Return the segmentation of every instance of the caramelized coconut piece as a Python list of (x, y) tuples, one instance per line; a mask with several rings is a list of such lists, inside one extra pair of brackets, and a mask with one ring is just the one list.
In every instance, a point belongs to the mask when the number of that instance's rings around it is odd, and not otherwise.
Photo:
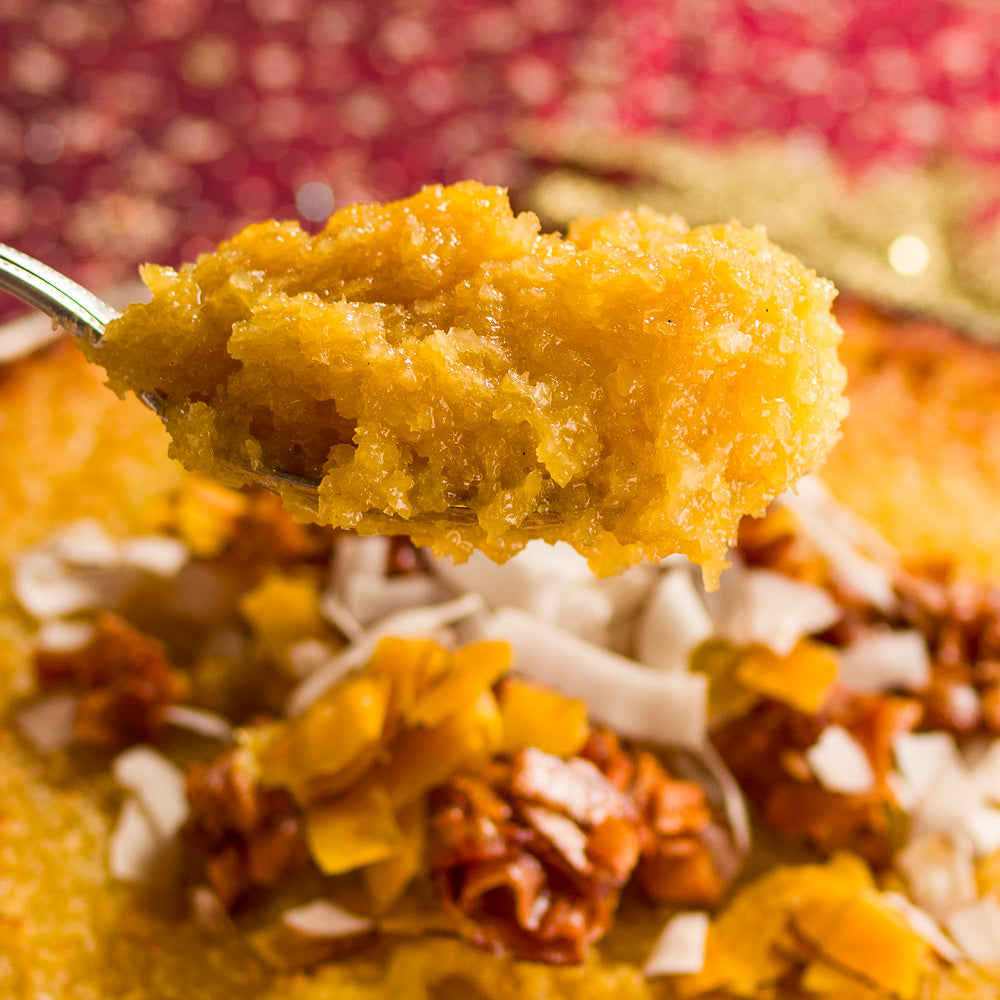
[(174, 454), (188, 466), (232, 477), (229, 464), (321, 481), (318, 496), (291, 483), (274, 484), (298, 516), (366, 533), (405, 533), (443, 553), (464, 559), (475, 546), (502, 562), (533, 537), (570, 542), (604, 575), (638, 561), (683, 551), (715, 579), (742, 514), (762, 512), (768, 501), (824, 459), (845, 413), (845, 373), (835, 354), (841, 334), (829, 311), (834, 288), (767, 240), (763, 231), (732, 224), (690, 229), (681, 221), (644, 210), (575, 223), (566, 238), (542, 234), (533, 214), (512, 215), (505, 192), (471, 183), (428, 188), (404, 202), (347, 206), (313, 237), (291, 221), (256, 224), (179, 271), (149, 265), (142, 271), (154, 301), (130, 307), (90, 355), (109, 370), (111, 386), (156, 398), (174, 439)]
[(496, 757), (487, 767), (461, 772), (431, 792), (429, 855), (443, 903), (467, 940), (501, 954), (560, 965), (584, 961), (588, 946), (603, 936), (613, 922), (623, 888), (632, 879), (652, 901), (679, 906), (714, 906), (726, 888), (703, 838), (713, 819), (702, 789), (691, 782), (674, 779), (649, 752), (623, 746), (608, 730), (596, 729), (578, 755), (565, 759), (532, 748)]

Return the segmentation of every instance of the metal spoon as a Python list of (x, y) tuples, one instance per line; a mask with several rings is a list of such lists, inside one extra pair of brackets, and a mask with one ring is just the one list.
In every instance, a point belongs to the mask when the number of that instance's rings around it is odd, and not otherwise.
[[(0, 288), (49, 316), (57, 326), (99, 348), (107, 325), (120, 316), (119, 311), (71, 279), (38, 260), (7, 245), (0, 243)], [(294, 490), (300, 501), (315, 504), (319, 481), (276, 470), (257, 470), (242, 466), (231, 465), (235, 474), (248, 481), (274, 492)], [(138, 393), (142, 402), (160, 417), (164, 416), (163, 402), (154, 392)]]
[[(0, 288), (49, 316), (55, 324), (77, 337), (99, 348), (107, 325), (120, 316), (117, 310), (71, 279), (34, 258), (6, 245), (0, 243)], [(297, 503), (317, 512), (319, 480), (291, 474), (279, 469), (256, 469), (224, 462), (242, 480), (286, 496), (293, 494)], [(466, 506), (454, 505), (441, 512), (429, 516), (432, 521), (446, 520), (453, 523), (472, 524), (477, 520), (475, 512)], [(537, 511), (520, 526), (531, 531), (556, 523), (557, 519), (551, 512)], [(153, 392), (138, 393), (142, 402), (160, 417), (164, 417), (163, 401)]]

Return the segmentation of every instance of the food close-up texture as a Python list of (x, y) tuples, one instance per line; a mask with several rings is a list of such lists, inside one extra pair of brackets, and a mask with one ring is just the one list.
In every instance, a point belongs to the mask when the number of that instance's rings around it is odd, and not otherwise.
[(165, 0), (0, 0), (0, 240), (76, 278), (123, 310), (91, 355), (8, 296), (0, 298), (0, 995), (20, 1000), (989, 1000), (1000, 995), (1000, 220), (1000, 37), (992, 5), (962, 0), (790, 3), (779, 0), (518, 0), (514, 3)]
[(533, 214), (513, 215), (503, 190), (466, 183), (430, 189), (390, 205), (361, 204), (340, 211), (313, 238), (294, 223), (261, 223), (177, 271), (149, 266), (143, 271), (154, 300), (130, 307), (88, 355), (108, 370), (113, 387), (158, 399), (175, 442), (174, 455), (195, 471), (231, 467), (270, 470), (319, 481), (318, 499), (275, 484), (299, 517), (365, 533), (405, 533), (440, 554), (465, 558), (475, 547), (502, 562), (533, 537), (569, 542), (605, 575), (637, 562), (683, 552), (716, 580), (741, 515), (762, 513), (769, 501), (823, 461), (840, 428), (844, 372), (835, 353), (841, 334), (829, 311), (833, 288), (756, 232), (733, 225), (690, 229), (680, 220), (642, 211), (574, 221), (566, 237), (543, 235)]
[[(21, 475), (3, 480), (3, 552), (11, 567), (4, 626), (5, 702), (12, 729), (4, 743), (5, 972), (17, 997), (73, 981), (71, 996), (497, 996), (988, 997), (998, 848), (990, 832), (997, 786), (990, 738), (1000, 731), (1000, 683), (992, 671), (1000, 598), (975, 571), (1000, 559), (996, 544), (956, 545), (947, 499), (922, 491), (922, 541), (911, 542), (909, 500), (856, 479), (841, 472), (877, 460), (862, 429), (875, 418), (904, 428), (919, 402), (911, 388), (871, 399), (883, 378), (926, 385), (926, 370), (884, 351), (906, 326), (862, 306), (839, 310), (855, 395), (828, 487), (815, 482), (742, 529), (719, 593), (704, 594), (696, 570), (671, 561), (599, 581), (570, 550), (529, 548), (504, 566), (434, 560), (404, 539), (370, 538), (294, 523), (271, 494), (238, 492), (177, 469), (162, 424), (136, 401), (120, 402), (68, 343), (8, 367), (2, 389), (5, 411), (21, 417), (0, 432), (0, 447)], [(920, 329), (937, 362), (935, 393), (989, 434), (997, 422), (988, 399), (962, 392), (967, 363), (999, 362), (925, 322)], [(974, 448), (952, 441), (932, 456), (970, 499), (997, 485), (1000, 461), (966, 463)], [(930, 467), (926, 441), (897, 447), (892, 461)], [(861, 507), (884, 534), (897, 533), (907, 559), (852, 518)], [(78, 445), (79, 423), (105, 428), (95, 448)]]

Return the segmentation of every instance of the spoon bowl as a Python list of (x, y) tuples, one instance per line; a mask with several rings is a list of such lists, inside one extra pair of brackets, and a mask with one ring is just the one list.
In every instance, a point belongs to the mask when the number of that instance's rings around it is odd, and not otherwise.
[[(86, 288), (35, 258), (0, 242), (0, 288), (50, 317), (54, 324), (81, 340), (99, 348), (108, 324), (119, 318), (120, 312)], [(319, 511), (319, 480), (292, 474), (280, 469), (250, 467), (244, 464), (226, 463), (224, 470), (235, 478), (279, 494), (292, 495), (297, 505), (306, 510)], [(469, 525), (476, 521), (476, 513), (466, 505), (452, 505), (436, 516), (455, 524)], [(557, 519), (552, 513), (540, 511), (525, 520), (521, 526), (528, 530), (538, 530), (556, 523)], [(166, 415), (163, 401), (155, 392), (138, 393), (140, 401), (162, 418)]]

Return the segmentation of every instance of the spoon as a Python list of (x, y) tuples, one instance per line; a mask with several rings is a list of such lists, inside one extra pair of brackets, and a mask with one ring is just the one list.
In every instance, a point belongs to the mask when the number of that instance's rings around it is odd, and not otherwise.
[[(71, 279), (38, 260), (0, 242), (0, 288), (49, 316), (54, 324), (99, 349), (107, 325), (120, 316), (117, 310)], [(319, 480), (291, 474), (279, 469), (253, 468), (228, 462), (222, 462), (239, 479), (287, 497), (293, 493), (296, 503), (318, 513)], [(453, 505), (440, 514), (431, 516), (456, 524), (474, 524), (477, 520), (475, 512), (467, 506)], [(522, 527), (534, 530), (556, 523), (552, 512), (538, 511), (523, 522)], [(142, 402), (162, 419), (165, 415), (163, 401), (153, 392), (137, 393)]]
[[(119, 311), (71, 279), (38, 260), (0, 242), (0, 288), (49, 316), (55, 324), (74, 336), (96, 347), (100, 346), (107, 325), (119, 317)], [(319, 481), (293, 475), (280, 470), (256, 469), (227, 463), (239, 477), (273, 492), (293, 491), (299, 500), (315, 506)], [(164, 417), (163, 402), (154, 392), (138, 393), (141, 401), (160, 417)]]

